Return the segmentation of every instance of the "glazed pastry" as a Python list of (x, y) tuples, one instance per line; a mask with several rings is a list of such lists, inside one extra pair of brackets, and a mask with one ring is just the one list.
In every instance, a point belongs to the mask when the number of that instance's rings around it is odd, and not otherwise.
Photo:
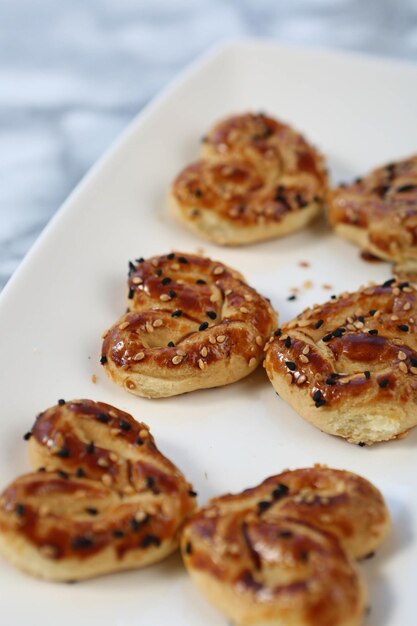
[(307, 310), (275, 332), (266, 350), (265, 368), (276, 392), (303, 417), (325, 432), (345, 438), (350, 442), (362, 445), (389, 440), (403, 435), (417, 424), (417, 305), (415, 288), (408, 283), (389, 279), (384, 284), (362, 288), (353, 293), (345, 293), (326, 303)]
[(34, 576), (59, 581), (78, 580), (116, 571), (142, 567), (161, 560), (177, 548), (183, 522), (195, 509), (195, 493), (177, 468), (158, 451), (148, 426), (134, 420), (132, 416), (106, 404), (89, 400), (76, 400), (66, 403), (62, 402), (40, 414), (30, 434), (29, 447), (31, 463), (38, 471), (22, 476), (6, 487), (0, 498), (0, 552), (15, 566)]
[(268, 301), (247, 285), (239, 273), (220, 263), (196, 255), (172, 253), (147, 260), (139, 259), (131, 268), (128, 284), (129, 311), (105, 334), (102, 349), (101, 363), (114, 381), (136, 395), (155, 398), (175, 395), (199, 389), (225, 385), (236, 381), (250, 374), (262, 360), (264, 345), (276, 324), (276, 315)]
[(327, 188), (327, 175), (322, 156), (297, 132), (287, 125), (263, 114), (248, 113), (230, 117), (216, 124), (204, 139), (201, 159), (185, 168), (177, 177), (172, 185), (170, 203), (173, 214), (198, 234), (219, 244), (240, 245), (282, 236), (302, 228), (320, 213)]
[[(309, 625), (356, 626), (362, 623), (366, 595), (363, 584), (350, 556), (362, 556), (381, 543), (389, 527), (389, 516), (381, 494), (368, 481), (352, 473), (318, 466), (284, 473), (267, 479), (258, 486), (236, 495), (227, 495), (213, 499), (187, 522), (181, 540), (183, 559), (191, 576), (210, 601), (238, 625), (265, 626), (305, 626)], [(369, 497), (369, 512), (365, 511)]]
[(409, 158), (375, 169), (365, 177), (348, 186), (344, 185), (332, 190), (329, 195), (329, 220), (336, 233), (354, 242), (363, 249), (382, 259), (395, 263), (400, 271), (416, 273), (417, 267), (417, 154)]

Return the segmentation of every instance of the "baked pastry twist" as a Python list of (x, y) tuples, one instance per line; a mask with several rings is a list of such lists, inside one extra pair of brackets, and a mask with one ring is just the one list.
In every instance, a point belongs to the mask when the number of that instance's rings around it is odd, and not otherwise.
[(248, 113), (230, 117), (216, 124), (204, 139), (201, 159), (185, 168), (174, 181), (171, 191), (170, 205), (173, 213), (197, 233), (219, 244), (240, 245), (281, 236), (302, 228), (320, 212), (327, 187), (327, 178), (323, 158), (300, 134), (287, 125), (263, 114)]
[(276, 315), (268, 301), (247, 285), (239, 273), (220, 263), (196, 255), (172, 253), (147, 260), (139, 259), (131, 267), (128, 283), (129, 310), (105, 335), (102, 347), (101, 362), (112, 379), (134, 394), (151, 398), (171, 396), (198, 389), (225, 385), (247, 376), (257, 367), (262, 358), (264, 345), (276, 324)]
[(177, 548), (183, 522), (195, 509), (195, 493), (177, 468), (159, 452), (147, 425), (134, 420), (129, 414), (103, 403), (86, 400), (77, 400), (57, 405), (40, 414), (31, 432), (29, 451), (32, 464), (39, 471), (19, 477), (5, 489), (0, 498), (0, 552), (17, 567), (35, 576), (58, 581), (79, 580), (115, 571), (142, 567), (162, 559)]
[(183, 559), (190, 574), (211, 602), (239, 625), (313, 626), (356, 626), (362, 622), (366, 596), (360, 576), (350, 557), (363, 555), (380, 544), (389, 527), (389, 516), (381, 494), (368, 481), (352, 473), (318, 466), (290, 471), (268, 478), (258, 486), (236, 495), (226, 495), (212, 500), (186, 523), (181, 540)]
[(265, 365), (267, 373), (277, 393), (303, 417), (325, 432), (345, 438), (350, 442), (364, 445), (392, 439), (402, 435), (417, 423), (417, 303), (415, 288), (408, 283), (389, 279), (384, 284), (362, 288), (353, 293), (345, 293), (326, 303), (306, 310), (276, 332), (267, 348)]
[(409, 158), (377, 168), (365, 177), (348, 186), (344, 185), (330, 191), (328, 201), (330, 223), (338, 234), (354, 242), (377, 257), (396, 263), (400, 271), (415, 273), (417, 268), (417, 154)]

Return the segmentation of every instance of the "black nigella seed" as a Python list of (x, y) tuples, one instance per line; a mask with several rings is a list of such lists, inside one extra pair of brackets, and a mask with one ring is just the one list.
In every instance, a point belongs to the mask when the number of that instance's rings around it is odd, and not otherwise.
[[(177, 310), (174, 311), (171, 315), (171, 317), (180, 317), (182, 314), (182, 310), (177, 309)], [(170, 343), (172, 343), (171, 341)]]
[(163, 272), (162, 273), (162, 269), (158, 268), (159, 269), (156, 269), (155, 274), (158, 278), (159, 277), (161, 276)]
[(292, 301), (296, 300), (296, 296), (295, 295), (291, 295), (288, 297), (287, 298), (288, 301)]
[(131, 531), (134, 532), (138, 532), (139, 528), (140, 528), (140, 524), (135, 518), (131, 518), (129, 523)]
[(95, 450), (95, 446), (93, 442), (91, 442), (87, 444), (86, 449), (87, 454), (93, 454)]
[(362, 178), (359, 177), (355, 179), (354, 182), (356, 184), (358, 184), (362, 182)]
[(169, 290), (168, 293), (168, 295), (172, 298), (176, 297), (177, 294), (175, 290)]
[(278, 337), (282, 335), (282, 331), (279, 327), (274, 333), (275, 334), (273, 335)]
[(390, 287), (394, 282), (395, 284), (396, 279), (394, 278), (390, 279), (389, 279), (382, 284), (382, 287), (385, 288)]
[(199, 280), (196, 280), (196, 284), (207, 284), (205, 280), (201, 279), (197, 279)]
[(85, 477), (85, 473), (83, 469), (84, 468), (78, 467), (75, 473), (75, 474), (77, 478), (80, 478)]
[(286, 539), (289, 539), (293, 537), (293, 533), (290, 531), (279, 531), (278, 533), (278, 537)]
[(319, 408), (325, 404), (326, 404), (326, 400), (325, 402), (324, 398), (322, 398), (320, 399), (316, 401), (315, 400), (315, 404), (316, 408)]
[(192, 546), (191, 542), (187, 542), (185, 546), (184, 552), (188, 555), (192, 554)]
[(93, 544), (93, 542), (90, 538), (83, 536), (76, 536), (72, 541), (71, 545), (74, 550), (85, 549), (91, 548)]
[(59, 477), (65, 480), (67, 480), (69, 478), (69, 474), (66, 472), (62, 470), (57, 470), (57, 473)]
[(284, 344), (286, 348), (290, 348), (291, 346), (291, 338), (289, 337), (287, 337), (284, 342)]
[(183, 256), (179, 256), (178, 259), (179, 263), (185, 264), (188, 263), (188, 259), (187, 258)]
[(107, 357), (104, 355), (102, 355), (100, 359), (100, 363), (103, 365), (107, 363)]
[(318, 329), (323, 325), (324, 322), (325, 321), (321, 319), (317, 321), (314, 325), (315, 328)]
[(313, 400), (316, 401), (321, 399), (322, 398), (322, 394), (320, 390), (316, 390), (313, 395)]
[(129, 270), (129, 275), (131, 275), (134, 271), (135, 273), (136, 267), (130, 260), (128, 264)]
[(399, 324), (401, 325), (397, 325), (398, 330), (405, 332), (408, 332), (409, 330), (409, 326), (405, 324)]
[(143, 439), (142, 439), (139, 437), (137, 437), (135, 441), (136, 445), (143, 445), (144, 443)]
[(167, 346), (170, 347), (175, 347), (175, 343), (171, 341), (169, 342), (168, 342)]
[(206, 311), (207, 316), (211, 319), (214, 320), (217, 318), (217, 314), (213, 311)]
[(342, 376), (341, 375), (335, 372), (334, 372), (330, 374), (330, 377), (334, 379), (338, 379)]
[(168, 277), (166, 277), (162, 279), (161, 283), (162, 285), (166, 285), (170, 283), (171, 281), (172, 283), (172, 279)]
[(61, 458), (68, 458), (70, 455), (70, 450), (68, 447), (64, 446), (57, 452), (57, 456)]
[(271, 507), (272, 503), (273, 502), (269, 501), (263, 500), (264, 501), (259, 501), (257, 504), (259, 514), (265, 511)]
[(26, 441), (27, 441), (31, 438), (32, 434), (32, 433), (33, 432), (29, 431), (23, 435), (23, 439)]
[(173, 260), (175, 258), (175, 254), (173, 253), (171, 253), (167, 255), (167, 259), (169, 260)]
[(135, 262), (140, 264), (144, 262), (144, 258), (142, 257), (135, 259)]
[(371, 335), (378, 335), (378, 330), (376, 329), (372, 329), (368, 331), (368, 334)]
[(42, 466), (38, 468), (37, 471), (38, 472), (45, 472), (46, 470), (46, 468)]
[(289, 370), (294, 371), (296, 368), (296, 364), (294, 362), (290, 361), (285, 361), (285, 363), (288, 369), (291, 369)]
[(289, 490), (288, 486), (282, 483), (279, 483), (274, 489), (271, 494), (274, 500), (280, 499), (288, 494)]
[(364, 442), (359, 442), (358, 445), (360, 447), (365, 447), (366, 445), (366, 443)]
[(201, 323), (199, 327), (199, 331), (202, 331), (208, 328), (209, 325), (208, 322), (205, 322)]
[(299, 554), (300, 560), (304, 562), (307, 562), (309, 556), (307, 551), (303, 550), (301, 550)]
[(389, 380), (388, 378), (384, 378), (378, 381), (378, 385), (382, 388), (386, 388), (389, 384)]
[(155, 482), (154, 478), (151, 476), (147, 476), (145, 480), (146, 480), (146, 484), (148, 488), (152, 488), (154, 486)]
[(17, 515), (22, 516), (25, 514), (25, 507), (23, 504), (19, 503), (17, 503), (15, 507), (15, 511)]
[(370, 559), (374, 557), (376, 552), (372, 551), (370, 552), (362, 558), (366, 559)]
[(159, 547), (161, 543), (161, 540), (155, 535), (154, 535), (148, 534), (150, 535), (145, 535), (140, 544), (141, 547), (144, 548), (150, 547), (152, 545)]
[(371, 375), (370, 371), (366, 370), (367, 371), (364, 371), (365, 378), (369, 380)]
[(98, 510), (96, 508), (92, 507), (87, 507), (85, 510), (89, 515), (94, 516), (98, 515)]
[(197, 188), (198, 189), (195, 189), (194, 193), (195, 197), (199, 198), (200, 197), (203, 195), (201, 189)]
[(334, 300), (338, 297), (334, 294), (332, 294), (330, 297), (330, 299)]
[(109, 417), (107, 414), (103, 413), (99, 413), (97, 416), (97, 420), (102, 423), (108, 423), (109, 421)]
[(191, 489), (188, 491), (188, 495), (191, 497), (196, 497), (198, 496), (197, 492)]
[(58, 405), (62, 406), (63, 405), (66, 403), (64, 399), (59, 399), (58, 401)]
[(331, 386), (337, 385), (336, 384), (335, 380), (329, 377), (329, 378), (326, 379), (325, 384)]
[(322, 341), (325, 342), (329, 342), (332, 338), (332, 333), (329, 333), (327, 334), (322, 337)]
[(334, 336), (332, 337), (338, 338), (342, 337), (346, 330), (345, 328), (337, 328), (337, 329), (333, 331), (332, 335)]
[(417, 359), (411, 358), (410, 360), (411, 364), (413, 367), (417, 367)]
[(409, 287), (409, 282), (405, 281), (407, 282), (403, 282), (398, 285), (398, 286), (400, 289), (404, 289), (405, 287)]
[(124, 531), (117, 529), (116, 529), (112, 532), (112, 536), (115, 538), (123, 538), (125, 535)]
[(133, 299), (134, 295), (134, 289), (130, 288), (129, 287), (128, 295), (128, 299)]
[(132, 427), (130, 423), (128, 421), (124, 420), (120, 420), (119, 426), (121, 429), (122, 430), (126, 432), (130, 431)]
[(400, 186), (396, 190), (396, 192), (400, 193), (404, 192), (413, 191), (411, 190), (417, 189), (417, 186), (413, 184), (408, 184)]
[(373, 309), (369, 310), (369, 315), (374, 316), (377, 310), (376, 309)]

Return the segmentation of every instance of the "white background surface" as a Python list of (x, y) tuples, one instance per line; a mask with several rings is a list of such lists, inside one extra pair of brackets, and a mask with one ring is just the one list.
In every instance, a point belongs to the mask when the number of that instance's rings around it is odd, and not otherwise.
[[(191, 252), (203, 247), (207, 254), (238, 268), (261, 293), (270, 298), (284, 322), (309, 304), (329, 298), (323, 284), (330, 283), (336, 292), (354, 288), (368, 280), (385, 280), (389, 274), (388, 265), (363, 263), (355, 247), (334, 237), (320, 222), (301, 234), (241, 249), (223, 249), (202, 243), (167, 217), (163, 208), (168, 186), (177, 170), (197, 155), (200, 137), (216, 118), (233, 111), (261, 108), (295, 125), (329, 157), (329, 165), (334, 178), (353, 178), (367, 168), (409, 153), (417, 143), (415, 104), (417, 97), (416, 70), (395, 64), (321, 53), (309, 53), (249, 41), (225, 49), (180, 80), (176, 87), (143, 114), (115, 148), (67, 202), (4, 291), (0, 307), (0, 353), (5, 356), (0, 386), (3, 425), (0, 446), (0, 472), (3, 484), (28, 468), (22, 434), (30, 428), (36, 413), (62, 398), (89, 397), (112, 403), (150, 424), (161, 450), (181, 468), (200, 494), (200, 504), (213, 495), (240, 490), (288, 467), (301, 467), (317, 462), (360, 472), (382, 489), (395, 519), (393, 533), (374, 559), (361, 566), (369, 586), (372, 611), (365, 623), (369, 626), (407, 626), (415, 621), (414, 565), (417, 558), (415, 532), (417, 517), (415, 456), (417, 430), (403, 440), (363, 449), (322, 433), (301, 419), (277, 397), (262, 370), (233, 386), (150, 402), (130, 395), (107, 380), (98, 363), (102, 331), (124, 311), (127, 259), (180, 249)], [(142, 570), (68, 586), (35, 581), (0, 561), (1, 610), (15, 626), (42, 625), (58, 621), (62, 625), (181, 625), (222, 626), (227, 622), (210, 608), (188, 580), (176, 555), (165, 562)], [(286, 301), (292, 287), (301, 288), (296, 301)], [(300, 260), (310, 261), (310, 268), (299, 267)], [(309, 279), (314, 289), (301, 287)], [(91, 375), (97, 374), (97, 384), (92, 384)]]
[(90, 166), (147, 101), (185, 66), (210, 45), (226, 38), (251, 35), (271, 37), (277, 41), (366, 52), (417, 61), (417, 0), (58, 0), (4, 0), (0, 5), (0, 289), (49, 219)]

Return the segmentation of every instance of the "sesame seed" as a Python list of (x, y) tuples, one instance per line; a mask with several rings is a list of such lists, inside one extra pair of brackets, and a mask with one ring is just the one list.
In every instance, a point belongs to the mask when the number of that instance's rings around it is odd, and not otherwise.
[(177, 355), (172, 358), (172, 363), (175, 365), (180, 364), (183, 359), (183, 357), (179, 355)]
[(300, 385), (304, 383), (307, 379), (305, 375), (303, 373), (301, 376), (300, 375), (296, 381), (297, 384)]
[(398, 296), (401, 294), (401, 290), (397, 287), (394, 287), (392, 291), (393, 295)]
[(109, 467), (109, 463), (107, 459), (103, 457), (100, 457), (97, 461), (97, 465), (103, 468), (105, 468)]
[(171, 269), (171, 270), (176, 271), (180, 270), (180, 266), (179, 263), (174, 263), (170, 265)]
[(309, 354), (310, 350), (310, 347), (307, 345), (303, 348), (302, 353), (305, 355)]
[(198, 360), (198, 365), (201, 370), (203, 370), (205, 367), (205, 362), (201, 359)]
[(199, 331), (203, 331), (208, 328), (209, 325), (208, 322), (205, 322), (201, 323), (198, 329)]
[(103, 474), (101, 478), (102, 483), (106, 486), (109, 487), (112, 485), (112, 477), (108, 474)]
[(158, 259), (153, 259), (151, 260), (151, 264), (153, 267), (157, 267), (159, 263)]
[(415, 375), (417, 374), (417, 367), (413, 366), (411, 367), (410, 368), (410, 372)]
[(136, 361), (140, 361), (144, 359), (145, 358), (145, 354), (144, 352), (140, 352), (138, 353), (132, 357), (132, 360)]
[(112, 462), (115, 463), (118, 461), (118, 457), (114, 452), (110, 452), (109, 457)]
[(144, 439), (148, 438), (149, 434), (148, 430), (144, 428), (139, 431), (139, 437), (143, 439)]
[(252, 302), (253, 300), (253, 296), (248, 294), (246, 294), (245, 293), (244, 298), (247, 302)]
[(243, 314), (249, 313), (249, 311), (246, 307), (242, 306), (241, 306), (239, 310), (240, 310), (241, 313), (245, 313)]
[(225, 341), (226, 337), (225, 335), (218, 335), (216, 339), (218, 343), (223, 343)]
[(216, 302), (217, 298), (215, 294), (212, 294), (209, 299), (212, 303)]
[(223, 273), (224, 272), (224, 268), (219, 266), (215, 268), (214, 267), (213, 274), (215, 275), (219, 275)]
[(154, 328), (161, 327), (163, 325), (163, 321), (161, 319), (158, 319), (154, 320), (152, 324)]
[(225, 295), (227, 296), (231, 294), (232, 294), (232, 289), (228, 289), (226, 290), (225, 291)]
[(209, 339), (209, 343), (214, 344), (216, 343), (216, 339), (212, 336), (210, 336)]
[(261, 347), (262, 347), (264, 342), (261, 336), (259, 335), (258, 335), (255, 340), (256, 344)]
[(405, 360), (406, 360), (407, 356), (403, 351), (399, 351), (397, 355), (397, 358), (402, 361)]
[(152, 325), (149, 321), (146, 321), (145, 326), (145, 328), (148, 333), (153, 333), (154, 331), (154, 329)]
[(299, 358), (302, 363), (309, 363), (309, 360), (307, 356), (303, 354), (302, 353), (299, 357)]
[(398, 365), (399, 369), (404, 373), (408, 373), (408, 369), (407, 366), (404, 361), (400, 361), (400, 363)]
[(132, 283), (136, 285), (142, 284), (143, 283), (143, 279), (141, 277), (137, 277), (137, 276), (132, 278)]
[(208, 352), (207, 347), (203, 346), (205, 347), (201, 348), (200, 352), (201, 356), (206, 357), (207, 357)]
[(172, 299), (171, 298), (168, 294), (161, 294), (159, 299), (162, 301), (166, 302)]
[(406, 302), (403, 307), (404, 310), (410, 310), (411, 308), (411, 304), (410, 302)]
[(250, 366), (248, 367), (253, 367), (256, 363), (257, 361), (255, 357), (252, 357), (249, 361), (248, 365)]

